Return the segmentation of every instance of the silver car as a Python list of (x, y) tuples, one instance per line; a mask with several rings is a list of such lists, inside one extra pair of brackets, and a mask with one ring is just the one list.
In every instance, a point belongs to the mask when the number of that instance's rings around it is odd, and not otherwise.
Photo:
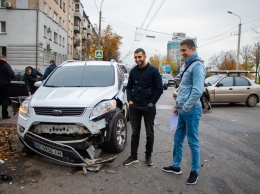
[(238, 71), (226, 72), (226, 74), (222, 73), (225, 71), (217, 71), (222, 74), (215, 75), (206, 78), (205, 83), (207, 84), (206, 91), (207, 94), (211, 103), (246, 103), (247, 106), (252, 107), (256, 106), (257, 103), (259, 103), (260, 93), (260, 85), (255, 84), (255, 83), (246, 77), (242, 76), (240, 76), (240, 73), (244, 73), (246, 72)]

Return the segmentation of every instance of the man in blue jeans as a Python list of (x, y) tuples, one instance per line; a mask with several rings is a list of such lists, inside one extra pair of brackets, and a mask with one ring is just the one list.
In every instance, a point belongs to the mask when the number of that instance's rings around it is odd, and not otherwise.
[(153, 164), (151, 156), (153, 151), (154, 137), (154, 121), (156, 113), (156, 107), (155, 105), (158, 100), (163, 92), (162, 79), (158, 70), (149, 63), (146, 62), (146, 55), (143, 49), (140, 48), (135, 51), (134, 55), (136, 66), (130, 71), (128, 83), (126, 88), (127, 94), (127, 99), (129, 103), (130, 117), (130, 121), (132, 128), (131, 151), (131, 155), (123, 163), (123, 165), (129, 165), (135, 162), (138, 162), (138, 151), (140, 135), (141, 127), (141, 123), (142, 117), (144, 118), (146, 133), (146, 140), (145, 165), (152, 166)]
[(204, 83), (206, 73), (204, 65), (200, 61), (195, 49), (195, 45), (192, 39), (185, 39), (180, 44), (180, 52), (185, 62), (180, 71), (181, 77), (181, 81), (179, 87), (178, 94), (175, 105), (173, 109), (173, 114), (179, 115), (177, 128), (174, 135), (173, 160), (173, 164), (168, 167), (164, 167), (162, 170), (169, 173), (180, 174), (182, 173), (180, 166), (182, 158), (183, 145), (184, 139), (187, 134), (188, 143), (191, 150), (191, 158), (192, 158), (190, 175), (187, 181), (187, 184), (196, 184), (198, 179), (198, 173), (200, 169), (200, 150), (198, 137), (199, 129), (199, 125), (200, 119), (202, 112), (202, 106), (199, 98), (203, 95)]

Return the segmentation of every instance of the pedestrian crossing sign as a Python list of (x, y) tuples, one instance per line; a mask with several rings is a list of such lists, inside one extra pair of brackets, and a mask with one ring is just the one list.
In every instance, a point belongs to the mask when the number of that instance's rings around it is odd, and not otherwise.
[(103, 50), (95, 50), (95, 58), (103, 58)]

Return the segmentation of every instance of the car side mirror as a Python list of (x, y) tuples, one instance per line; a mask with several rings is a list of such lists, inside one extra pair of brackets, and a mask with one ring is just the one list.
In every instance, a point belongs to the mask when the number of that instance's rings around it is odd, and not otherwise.
[(34, 86), (39, 87), (42, 85), (42, 81), (38, 81), (34, 83)]

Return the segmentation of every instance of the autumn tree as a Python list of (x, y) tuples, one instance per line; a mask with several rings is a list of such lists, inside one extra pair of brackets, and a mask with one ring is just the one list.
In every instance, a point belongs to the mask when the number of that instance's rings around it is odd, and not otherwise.
[(118, 35), (117, 34), (112, 32), (112, 28), (109, 24), (103, 31), (102, 33), (101, 40), (101, 44), (103, 47), (103, 60), (108, 60), (114, 59), (117, 61), (119, 61), (120, 51), (119, 53), (119, 48), (122, 43), (121, 41), (122, 37)]
[(231, 51), (221, 51), (221, 53), (217, 55), (212, 56), (209, 60), (209, 65), (213, 67), (217, 67), (217, 69), (222, 70), (235, 70), (236, 68), (236, 55), (235, 51), (229, 50)]
[(161, 57), (163, 58), (159, 57), (161, 56), (155, 55), (151, 57), (150, 56), (149, 60), (152, 66), (156, 67), (160, 72), (161, 73), (162, 73), (162, 69), (161, 68), (162, 64), (170, 65), (171, 66), (171, 70), (170, 74), (175, 74), (176, 72), (176, 63), (171, 59), (167, 57)]

